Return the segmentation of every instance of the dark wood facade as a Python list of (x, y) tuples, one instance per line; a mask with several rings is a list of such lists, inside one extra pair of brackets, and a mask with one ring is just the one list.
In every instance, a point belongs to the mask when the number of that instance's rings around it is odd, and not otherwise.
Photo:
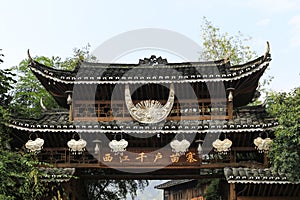
[[(223, 169), (227, 167), (262, 169), (269, 166), (266, 155), (257, 151), (253, 142), (256, 137), (273, 138), (273, 129), (277, 124), (276, 120), (268, 116), (263, 105), (259, 106), (247, 106), (257, 95), (258, 82), (271, 60), (271, 56), (268, 51), (264, 55), (242, 65), (233, 66), (226, 60), (199, 62), (169, 63), (164, 59), (153, 56), (149, 59), (140, 60), (138, 64), (95, 63), (82, 62), (72, 71), (59, 70), (46, 66), (31, 59), (30, 69), (62, 108), (48, 111), (37, 120), (19, 119), (12, 120), (9, 126), (14, 129), (12, 146), (21, 149), (32, 135), (44, 139), (44, 148), (37, 156), (42, 161), (49, 163), (58, 168), (75, 168), (78, 176), (82, 178), (115, 179), (129, 178), (142, 179), (179, 179), (224, 178)], [(157, 106), (162, 109), (158, 111), (166, 115), (164, 120), (146, 123), (140, 121), (133, 115), (152, 102), (151, 109)], [(72, 139), (76, 140), (80, 138), (87, 142), (85, 151), (75, 154), (69, 150), (67, 143)], [(110, 141), (123, 139), (128, 142), (127, 151), (121, 154), (111, 152)], [(218, 139), (222, 142), (227, 139), (232, 142), (231, 148), (225, 153), (218, 152), (212, 147), (212, 143)], [(186, 140), (190, 143), (185, 152), (175, 153), (169, 144), (175, 140), (179, 142)], [(237, 199), (238, 196), (235, 183), (228, 183), (229, 199)], [(202, 151), (198, 151), (200, 141), (202, 141)], [(127, 89), (133, 91), (126, 97)], [(98, 152), (93, 151), (98, 144)], [(166, 105), (172, 105), (168, 111)], [(132, 100), (132, 111), (129, 107)], [(154, 116), (158, 113), (148, 113)], [(233, 191), (236, 196), (230, 196)]]
[(204, 200), (203, 196), (205, 192), (207, 185), (199, 185), (197, 180), (191, 179), (184, 179), (182, 180), (175, 180), (164, 183), (155, 187), (157, 189), (163, 189), (163, 200), (183, 200), (181, 199), (190, 200)]

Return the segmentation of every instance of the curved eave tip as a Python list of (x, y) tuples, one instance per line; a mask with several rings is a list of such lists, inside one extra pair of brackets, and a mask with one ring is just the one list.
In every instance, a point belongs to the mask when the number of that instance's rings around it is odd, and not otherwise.
[(266, 55), (270, 53), (270, 45), (268, 40), (266, 43), (266, 52), (265, 53)]
[(27, 53), (28, 57), (31, 64), (34, 64), (34, 60), (32, 58), (30, 54), (30, 50), (28, 48)]

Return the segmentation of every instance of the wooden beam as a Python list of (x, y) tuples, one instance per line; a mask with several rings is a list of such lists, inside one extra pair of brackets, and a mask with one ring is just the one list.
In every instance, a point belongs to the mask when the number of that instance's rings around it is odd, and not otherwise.
[(54, 167), (63, 168), (74, 168), (72, 167), (79, 168), (101, 168), (103, 169), (112, 168), (112, 167), (119, 170), (126, 169), (150, 169), (155, 170), (163, 168), (172, 170), (181, 169), (215, 169), (227, 167), (250, 167), (248, 168), (255, 167), (263, 167), (259, 164), (247, 163), (218, 163), (206, 164), (190, 166), (183, 165), (179, 166), (172, 165), (163, 167), (163, 166), (154, 166), (147, 165), (149, 166), (143, 165), (134, 165), (120, 166), (115, 165), (113, 166), (109, 166), (97, 163), (52, 163)]
[[(74, 103), (79, 104), (110, 104), (125, 104), (124, 100), (112, 100), (114, 101), (108, 100), (92, 100), (94, 101), (86, 100), (74, 100)], [(203, 103), (208, 103), (212, 101), (210, 98), (203, 98), (199, 99), (185, 99), (175, 100), (174, 103), (200, 103), (205, 102)], [(225, 98), (217, 98), (212, 100), (214, 101), (212, 102), (227, 102), (227, 99)], [(141, 101), (137, 100), (133, 100), (134, 105), (135, 104)], [(167, 100), (158, 100), (162, 103), (166, 103)]]
[(256, 147), (249, 147), (245, 146), (247, 147), (243, 146), (245, 147), (232, 147), (231, 149), (234, 151), (258, 151), (254, 148)]
[(217, 178), (221, 178), (224, 176), (220, 175), (215, 175), (205, 176), (197, 174), (151, 174), (141, 174), (137, 173), (131, 174), (109, 174), (109, 173), (102, 176), (100, 175), (80, 175), (78, 176), (82, 179), (94, 179), (98, 180), (105, 179), (132, 179), (139, 180), (137, 179), (144, 180), (166, 180), (173, 179), (171, 180), (178, 179), (198, 179)]
[[(170, 116), (166, 118), (166, 119), (170, 121), (172, 120), (176, 121), (189, 120), (212, 120), (216, 119), (223, 120), (228, 120), (229, 118), (229, 116), (225, 116), (221, 115), (222, 116), (218, 116), (212, 115), (214, 116), (209, 115), (205, 116), (199, 115), (191, 115), (189, 116)], [(131, 117), (120, 117), (108, 116), (106, 117), (73, 117), (74, 121), (82, 121), (97, 122), (99, 121), (108, 122), (116, 120), (117, 121), (133, 121), (133, 118)]]

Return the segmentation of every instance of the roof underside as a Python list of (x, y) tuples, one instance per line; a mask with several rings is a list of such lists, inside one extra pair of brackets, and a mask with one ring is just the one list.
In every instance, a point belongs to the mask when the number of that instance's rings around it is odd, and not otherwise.
[(190, 182), (194, 180), (195, 179), (184, 179), (180, 180), (174, 180), (168, 181), (162, 184), (155, 186), (156, 189), (164, 189), (168, 188), (182, 184)]

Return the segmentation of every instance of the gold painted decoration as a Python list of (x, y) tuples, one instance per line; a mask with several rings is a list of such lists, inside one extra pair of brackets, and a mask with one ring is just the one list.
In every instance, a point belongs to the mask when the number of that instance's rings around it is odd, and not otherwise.
[(138, 122), (151, 124), (149, 123), (156, 123), (160, 122), (166, 118), (169, 114), (173, 106), (175, 95), (174, 89), (174, 85), (172, 83), (170, 86), (170, 90), (168, 99), (166, 104), (162, 105), (159, 101), (155, 100), (146, 100), (142, 101), (135, 105), (133, 103), (130, 92), (129, 85), (125, 85), (125, 100), (127, 108), (129, 112), (133, 119), (137, 120)]

